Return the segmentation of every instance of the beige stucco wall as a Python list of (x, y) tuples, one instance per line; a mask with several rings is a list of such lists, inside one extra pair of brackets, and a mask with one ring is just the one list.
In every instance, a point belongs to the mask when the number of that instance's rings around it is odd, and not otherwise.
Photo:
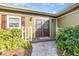
[(59, 28), (61, 28), (69, 26), (79, 25), (79, 10), (77, 10), (75, 11), (65, 15), (58, 18), (58, 24)]
[(55, 38), (56, 32), (56, 19), (52, 19), (51, 22), (51, 35), (54, 39)]
[(0, 30), (1, 28), (1, 13), (0, 15)]
[[(0, 30), (1, 28), (1, 15), (4, 15), (2, 14), (9, 16), (17, 16), (22, 17), (20, 16), (25, 16), (25, 27), (32, 27), (32, 30), (33, 38), (35, 38), (35, 34), (34, 27), (34, 16), (25, 14), (20, 14), (16, 13), (4, 12), (0, 12)], [(30, 21), (30, 19), (32, 16), (32, 21)]]
[(34, 17), (32, 17), (31, 22), (30, 19), (31, 17), (30, 16), (26, 16), (25, 19), (25, 26), (29, 28), (30, 27), (32, 27), (32, 32), (33, 38), (35, 38), (35, 34), (34, 27)]

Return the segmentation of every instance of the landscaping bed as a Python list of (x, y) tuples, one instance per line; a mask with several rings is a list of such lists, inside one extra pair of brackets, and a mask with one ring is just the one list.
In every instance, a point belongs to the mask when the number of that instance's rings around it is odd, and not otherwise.
[(23, 48), (18, 48), (15, 50), (10, 50), (0, 51), (0, 55), (3, 56), (31, 56), (32, 50), (32, 48), (27, 49)]
[(32, 52), (32, 46), (31, 41), (26, 41), (23, 39), (22, 39), (21, 35), (22, 37), (21, 32), (19, 29), (8, 29), (6, 30), (0, 30), (0, 55), (3, 56), (30, 56)]
[(57, 33), (56, 39), (57, 47), (57, 52), (59, 56), (79, 56), (79, 25), (75, 25), (77, 26), (72, 26), (60, 29), (59, 30)]

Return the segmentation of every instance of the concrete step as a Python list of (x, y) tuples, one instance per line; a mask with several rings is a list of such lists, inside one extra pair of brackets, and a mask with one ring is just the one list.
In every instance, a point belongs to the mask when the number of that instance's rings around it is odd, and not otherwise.
[(42, 37), (41, 38), (37, 38), (32, 41), (32, 43), (43, 42), (49, 41), (53, 41), (57, 39), (53, 38), (50, 38)]

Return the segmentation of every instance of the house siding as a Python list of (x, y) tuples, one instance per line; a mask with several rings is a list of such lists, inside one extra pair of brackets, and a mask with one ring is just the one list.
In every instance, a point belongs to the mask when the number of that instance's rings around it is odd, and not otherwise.
[(30, 16), (26, 16), (25, 19), (25, 27), (32, 27), (32, 34), (34, 39), (35, 37), (34, 26), (34, 17), (32, 17), (31, 22), (30, 19), (31, 17)]
[[(35, 24), (36, 19), (34, 18), (39, 18), (37, 19), (42, 18), (50, 18), (48, 19), (52, 20), (50, 19), (54, 17), (50, 17), (38, 15), (33, 15), (23, 14), (17, 13), (5, 12), (1, 12), (0, 10), (0, 30), (1, 28), (1, 22), (2, 18), (1, 20), (1, 15), (6, 14), (4, 15), (10, 16), (14, 16), (23, 17), (21, 16), (25, 17), (25, 27), (32, 27), (32, 32), (33, 38), (36, 38), (36, 28), (34, 22)], [(55, 35), (55, 31), (56, 27), (55, 26), (55, 22), (54, 24), (55, 20), (53, 23), (51, 21), (51, 27), (52, 25), (51, 31), (52, 29), (51, 33), (52, 31), (51, 36), (54, 37)], [(31, 20), (30, 21), (30, 19), (31, 19)]]
[(0, 15), (0, 30), (1, 28), (1, 13)]
[(52, 19), (51, 22), (51, 37), (55, 38), (56, 34), (56, 19)]
[(58, 27), (61, 28), (67, 27), (70, 26), (79, 25), (79, 10), (77, 10), (75, 11), (70, 13), (58, 18)]

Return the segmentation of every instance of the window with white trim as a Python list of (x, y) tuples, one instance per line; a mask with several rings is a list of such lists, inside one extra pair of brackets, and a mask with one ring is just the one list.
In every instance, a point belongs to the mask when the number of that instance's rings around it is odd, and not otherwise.
[(11, 16), (7, 16), (7, 28), (21, 28), (21, 17)]

